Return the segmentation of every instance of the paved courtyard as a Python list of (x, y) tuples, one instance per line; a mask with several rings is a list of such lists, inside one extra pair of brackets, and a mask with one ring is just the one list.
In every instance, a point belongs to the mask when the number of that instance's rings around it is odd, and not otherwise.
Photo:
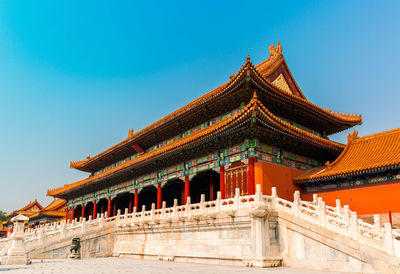
[[(289, 268), (268, 268), (264, 269), (228, 266), (212, 265), (189, 263), (161, 261), (145, 260), (118, 258), (98, 258), (96, 259), (72, 260), (63, 259), (61, 260), (43, 260), (43, 263), (39, 260), (34, 260), (31, 265), (13, 265), (15, 266), (0, 265), (0, 273), (20, 274), (33, 273), (52, 273), (56, 274), (61, 273), (81, 274), (102, 273), (106, 274), (113, 273), (129, 273), (152, 274), (169, 274), (192, 273), (272, 273), (306, 273), (315, 274), (324, 272)], [(324, 273), (335, 273), (333, 272), (326, 272)]]

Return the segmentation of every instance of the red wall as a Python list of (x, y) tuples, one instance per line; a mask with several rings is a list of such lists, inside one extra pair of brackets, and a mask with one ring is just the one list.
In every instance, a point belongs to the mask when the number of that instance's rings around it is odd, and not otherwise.
[(303, 173), (303, 171), (276, 164), (260, 161), (255, 162), (255, 184), (261, 184), (262, 188), (263, 194), (267, 195), (271, 195), (271, 188), (276, 186), (278, 196), (287, 200), (293, 201), (293, 194), (295, 190), (299, 190), (299, 188), (293, 184), (293, 179)]
[[(327, 205), (335, 206), (335, 199), (341, 199), (341, 205), (349, 205), (350, 209), (357, 212), (359, 214), (369, 214), (388, 213), (389, 211), (396, 212), (400, 212), (400, 179), (389, 183), (381, 184), (369, 184), (371, 185), (353, 187), (345, 189), (339, 189), (331, 191), (319, 192), (313, 192), (318, 194), (318, 196), (323, 198)], [(307, 200), (312, 200), (312, 193), (301, 194), (302, 199)]]

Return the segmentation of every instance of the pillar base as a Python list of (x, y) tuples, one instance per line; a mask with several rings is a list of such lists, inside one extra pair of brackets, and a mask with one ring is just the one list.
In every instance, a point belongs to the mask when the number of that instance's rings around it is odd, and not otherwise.
[(273, 267), (277, 267), (282, 266), (282, 258), (278, 256), (268, 256), (266, 257), (256, 257), (250, 258), (243, 260), (244, 265), (248, 267), (257, 267), (264, 268)]

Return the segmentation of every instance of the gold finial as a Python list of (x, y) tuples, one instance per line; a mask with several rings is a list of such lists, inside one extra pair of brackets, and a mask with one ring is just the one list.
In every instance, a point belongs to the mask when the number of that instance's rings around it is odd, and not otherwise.
[(250, 61), (250, 57), (248, 53), (247, 56), (246, 61), (249, 62)]
[(233, 73), (231, 76), (230, 74), (230, 79), (232, 80), (235, 76)]
[(88, 160), (92, 158), (89, 156), (86, 157), (87, 161)]
[(325, 167), (326, 165), (327, 169), (331, 169), (332, 165), (333, 164), (329, 162), (331, 161), (327, 161), (325, 164)]
[(358, 131), (356, 130), (354, 130), (353, 133), (349, 133), (348, 136), (348, 143), (352, 142), (356, 139), (358, 138)]
[(278, 40), (277, 45), (277, 46), (276, 48), (273, 44), (269, 46), (270, 57), (272, 57), (277, 56), (282, 54), (282, 48), (280, 43)]
[(128, 139), (129, 138), (133, 137), (133, 129), (132, 127), (129, 131), (128, 135)]

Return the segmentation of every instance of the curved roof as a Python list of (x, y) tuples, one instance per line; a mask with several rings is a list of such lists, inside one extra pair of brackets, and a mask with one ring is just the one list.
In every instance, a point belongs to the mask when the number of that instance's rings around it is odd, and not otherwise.
[(301, 175), (294, 180), (299, 183), (324, 181), (344, 177), (348, 175), (357, 175), (369, 172), (376, 172), (388, 167), (399, 168), (400, 166), (400, 128), (392, 130), (362, 137), (357, 137), (357, 130), (353, 134), (349, 134), (348, 143), (343, 151), (337, 159), (331, 163), (328, 162), (325, 166), (313, 169)]
[(43, 208), (37, 200), (35, 198), (35, 200), (29, 203), (22, 208), (18, 210), (13, 211), (5, 215), (8, 217), (15, 216), (13, 215), (21, 214), (26, 216), (32, 214), (32, 212), (37, 212)]
[(222, 133), (248, 120), (253, 116), (257, 118), (268, 126), (286, 134), (315, 144), (319, 146), (329, 148), (333, 150), (340, 151), (344, 148), (344, 145), (312, 134), (308, 132), (293, 126), (271, 113), (258, 99), (255, 92), (253, 97), (249, 104), (244, 107), (239, 113), (227, 119), (210, 126), (190, 135), (154, 150), (143, 154), (138, 157), (124, 163), (120, 165), (98, 174), (82, 180), (59, 188), (48, 190), (47, 195), (50, 196), (60, 197), (60, 195), (85, 186), (105, 179), (113, 175), (160, 156), (203, 141), (218, 134)]
[[(79, 169), (83, 171), (92, 171), (89, 167), (91, 163), (98, 161), (111, 154), (122, 147), (132, 145), (140, 138), (173, 120), (177, 119), (189, 111), (203, 105), (220, 96), (229, 90), (241, 83), (244, 78), (249, 76), (258, 80), (260, 84), (269, 88), (274, 93), (273, 95), (295, 104), (299, 105), (306, 109), (312, 109), (316, 114), (338, 123), (344, 123), (353, 125), (361, 124), (361, 115), (344, 114), (333, 112), (328, 109), (324, 109), (308, 101), (298, 86), (291, 73), (282, 54), (282, 49), (279, 42), (277, 47), (271, 45), (269, 48), (270, 54), (269, 58), (255, 67), (248, 56), (246, 61), (236, 74), (232, 76), (229, 81), (202, 96), (168, 115), (143, 129), (135, 133), (130, 133), (126, 139), (100, 153), (93, 157), (87, 157), (87, 159), (70, 163), (70, 167)], [(279, 76), (274, 76), (274, 78), (269, 78), (280, 66), (284, 66), (289, 74), (290, 80), (295, 86), (296, 91), (292, 92), (287, 92), (278, 85), (273, 82)]]

